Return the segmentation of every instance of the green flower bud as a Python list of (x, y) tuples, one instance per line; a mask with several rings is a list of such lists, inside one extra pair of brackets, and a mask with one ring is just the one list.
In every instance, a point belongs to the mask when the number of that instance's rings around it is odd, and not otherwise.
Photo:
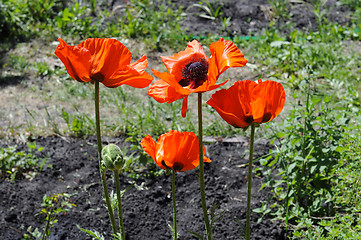
[(102, 156), (103, 164), (109, 169), (113, 171), (118, 171), (122, 169), (125, 163), (122, 153), (119, 147), (114, 144), (109, 144), (102, 149)]

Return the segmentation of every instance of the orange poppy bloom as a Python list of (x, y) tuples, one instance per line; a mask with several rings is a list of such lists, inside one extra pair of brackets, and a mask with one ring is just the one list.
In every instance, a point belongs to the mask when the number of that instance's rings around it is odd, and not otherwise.
[[(142, 139), (141, 144), (143, 148), (152, 158), (159, 167), (163, 169), (171, 169), (175, 170), (179, 172), (184, 171), (191, 170), (195, 168), (199, 165), (199, 144), (197, 136), (192, 132), (181, 132), (172, 130), (167, 133), (161, 135), (157, 142), (154, 141), (150, 135), (149, 135)], [(203, 146), (203, 158), (204, 162), (210, 162), (211, 160), (204, 156), (205, 149)]]
[(227, 90), (223, 89), (213, 94), (211, 99), (206, 102), (213, 107), (224, 120), (231, 125), (238, 128), (246, 128), (253, 123), (263, 123), (268, 122), (275, 118), (283, 109), (285, 101), (285, 92), (283, 86), (279, 83), (272, 81), (268, 81), (262, 82), (262, 80), (258, 80), (258, 83), (248, 80), (243, 81), (238, 81), (231, 87)]
[(154, 75), (161, 79), (151, 85), (148, 92), (149, 96), (153, 97), (158, 102), (163, 103), (165, 102), (170, 103), (179, 99), (184, 98), (182, 108), (182, 116), (186, 117), (188, 95), (194, 92), (206, 92), (217, 88), (225, 84), (229, 80), (217, 85), (216, 82), (219, 76), (230, 67), (242, 67), (246, 65), (247, 61), (239, 49), (230, 41), (220, 38), (218, 41), (211, 44), (210, 49), (212, 57), (208, 58), (203, 49), (197, 40), (190, 42), (185, 50), (169, 57), (161, 57), (162, 60), (168, 71), (162, 73), (156, 70), (152, 69)]
[(116, 39), (104, 38), (90, 38), (82, 42), (77, 46), (70, 46), (63, 40), (59, 38), (60, 43), (56, 48), (55, 53), (65, 66), (69, 75), (74, 79), (80, 82), (98, 81), (102, 83), (107, 87), (113, 88), (124, 84), (139, 88), (147, 87), (152, 81), (153, 77), (144, 71), (148, 64), (146, 56), (141, 57), (139, 60), (131, 64), (132, 54), (125, 46)]

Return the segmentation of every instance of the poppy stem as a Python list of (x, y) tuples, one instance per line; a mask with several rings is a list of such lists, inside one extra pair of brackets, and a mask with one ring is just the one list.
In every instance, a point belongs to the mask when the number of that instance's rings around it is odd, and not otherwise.
[(175, 187), (175, 179), (176, 171), (174, 170), (172, 170), (172, 193), (173, 209), (173, 240), (177, 240), (177, 229), (176, 222), (177, 224), (176, 209), (176, 204)]
[(98, 153), (99, 167), (104, 195), (105, 195), (106, 203), (108, 212), (112, 227), (113, 233), (116, 235), (117, 231), (115, 223), (114, 213), (111, 204), (107, 185), (106, 180), (106, 169), (103, 165), (102, 162), (102, 158), (101, 154), (102, 150), (102, 145), (100, 128), (100, 124), (99, 103), (99, 81), (95, 81), (95, 104), (96, 124), (96, 133), (97, 137)]
[(251, 194), (252, 174), (252, 168), (253, 154), (254, 144), (255, 126), (256, 128), (255, 123), (252, 123), (251, 126), (250, 148), (249, 158), (248, 169), (248, 185), (247, 204), (247, 215), (246, 230), (245, 237), (246, 235), (246, 240), (250, 240), (251, 236), (250, 220)]
[(122, 214), (122, 205), (121, 200), (120, 187), (119, 176), (119, 172), (118, 170), (114, 170), (113, 172), (114, 174), (116, 187), (116, 191), (118, 204), (118, 216), (120, 232), (122, 238), (120, 239), (125, 240), (125, 234), (123, 221)]
[(204, 172), (203, 151), (203, 137), (202, 116), (202, 93), (198, 93), (198, 130), (199, 150), (199, 176), (200, 188), (201, 196), (202, 208), (203, 212), (206, 231), (207, 236), (207, 240), (212, 240), (212, 231), (210, 227), (207, 208), (206, 204), (205, 193)]

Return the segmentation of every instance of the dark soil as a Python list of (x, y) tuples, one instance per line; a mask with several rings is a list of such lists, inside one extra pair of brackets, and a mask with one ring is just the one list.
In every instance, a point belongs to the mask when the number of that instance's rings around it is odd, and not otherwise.
[[(46, 168), (31, 181), (25, 179), (12, 182), (5, 180), (1, 180), (0, 187), (0, 233), (1, 239), (20, 239), (29, 226), (41, 228), (44, 223), (43, 216), (38, 214), (42, 208), (41, 204), (44, 194), (50, 195), (65, 192), (71, 195), (71, 202), (77, 205), (58, 217), (58, 222), (52, 230), (51, 239), (90, 239), (87, 235), (79, 230), (75, 225), (105, 233), (106, 239), (110, 239), (111, 227), (102, 197), (102, 193), (97, 159), (96, 140), (93, 136), (86, 139), (51, 137), (40, 137), (35, 140), (38, 147), (45, 147), (44, 154), (49, 157), (47, 164), (53, 166)], [(220, 206), (216, 213), (223, 213), (223, 217), (215, 224), (214, 239), (241, 239), (243, 228), (235, 220), (244, 225), (246, 217), (247, 177), (246, 157), (244, 153), (249, 146), (247, 140), (243, 138), (235, 138), (222, 141), (216, 141), (206, 145), (207, 156), (212, 159), (212, 163), (206, 164), (205, 169), (206, 195), (208, 208), (214, 203)], [(158, 177), (142, 177), (136, 180), (137, 185), (142, 185), (144, 190), (138, 190), (134, 187), (126, 192), (123, 199), (124, 222), (127, 239), (147, 239), (152, 240), (171, 239), (171, 233), (167, 224), (172, 224), (171, 177), (164, 174)], [(204, 229), (197, 175), (198, 169), (190, 171), (177, 174), (176, 179), (176, 187), (178, 218), (178, 227), (180, 234), (180, 239), (195, 239), (187, 230), (203, 234)], [(252, 223), (253, 239), (283, 239), (284, 232), (279, 222), (274, 222), (269, 219), (264, 219), (260, 224), (256, 223), (260, 215), (252, 213)], [(262, 202), (268, 200), (270, 193), (264, 190), (258, 191), (262, 183), (262, 177), (253, 175), (252, 209), (260, 207)], [(267, 154), (270, 146), (267, 142), (262, 140), (255, 143), (255, 158)], [(121, 174), (120, 178), (122, 190), (126, 188), (135, 180)], [(126, 145), (120, 138), (108, 140), (105, 144), (112, 142), (122, 146)], [(107, 182), (112, 189), (114, 185), (110, 173)], [(26, 148), (25, 145), (20, 145), (19, 149)]]
[[(195, 36), (206, 36), (210, 34), (217, 34), (230, 37), (254, 35), (258, 34), (269, 27), (272, 21), (281, 32), (286, 34), (293, 30), (317, 31), (318, 27), (318, 19), (316, 15), (317, 10), (322, 17), (322, 21), (334, 22), (343, 25), (350, 23), (352, 18), (353, 10), (342, 4), (341, 1), (333, 0), (328, 0), (319, 8), (309, 0), (301, 1), (285, 1), (285, 9), (287, 13), (282, 16), (277, 15), (278, 9), (271, 5), (268, 0), (208, 0), (214, 10), (221, 7), (219, 16), (213, 20), (198, 16), (206, 12), (200, 8), (193, 5), (202, 1), (178, 0), (168, 1), (171, 2), (172, 7), (176, 9), (182, 6), (184, 10), (185, 16), (181, 24), (182, 29), (184, 29), (187, 34), (191, 34)], [(122, 0), (113, 0), (110, 5), (111, 9), (116, 9), (123, 5), (128, 1)], [(231, 18), (229, 24), (225, 28), (222, 23), (223, 19)], [(167, 1), (153, 1), (157, 4), (167, 2)], [(273, 2), (283, 2), (278, 0)], [(204, 2), (203, 6), (208, 6)]]

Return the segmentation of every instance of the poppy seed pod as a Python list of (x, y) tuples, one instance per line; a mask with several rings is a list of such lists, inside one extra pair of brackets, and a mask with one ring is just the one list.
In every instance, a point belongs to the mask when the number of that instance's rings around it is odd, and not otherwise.
[(124, 165), (125, 161), (124, 160), (123, 155), (119, 147), (114, 144), (109, 144), (102, 149), (102, 156), (103, 164), (109, 169), (113, 171), (118, 171), (122, 169)]

